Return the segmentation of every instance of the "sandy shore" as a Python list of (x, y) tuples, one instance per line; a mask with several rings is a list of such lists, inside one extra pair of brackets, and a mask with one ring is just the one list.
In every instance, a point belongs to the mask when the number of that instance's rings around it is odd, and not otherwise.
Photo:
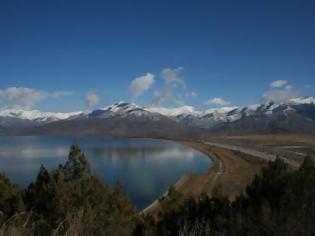
[[(205, 154), (212, 159), (212, 164), (207, 173), (185, 175), (175, 184), (175, 188), (186, 197), (198, 198), (203, 192), (210, 196), (214, 188), (218, 188), (222, 194), (228, 196), (231, 200), (241, 193), (252, 180), (255, 175), (260, 171), (262, 167), (266, 165), (266, 160), (243, 153), (203, 143), (190, 141), (188, 142), (179, 142), (185, 145), (189, 146)], [(156, 215), (159, 209), (159, 202), (158, 199), (141, 212), (144, 214)]]

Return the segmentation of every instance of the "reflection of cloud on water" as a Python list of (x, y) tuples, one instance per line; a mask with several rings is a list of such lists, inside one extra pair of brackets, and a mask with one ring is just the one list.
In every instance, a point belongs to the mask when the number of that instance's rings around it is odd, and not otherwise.
[[(211, 163), (210, 159), (201, 153), (190, 148), (173, 142), (154, 140), (119, 140), (116, 144), (116, 140), (94, 139), (76, 139), (76, 141), (82, 148), (91, 162), (92, 167), (102, 180), (109, 184), (113, 184), (119, 178), (134, 201), (145, 200), (148, 204), (162, 193), (166, 191), (169, 186), (179, 180), (181, 176), (193, 172), (200, 172), (207, 171)], [(29, 139), (25, 137), (21, 142), (15, 142), (16, 140), (12, 139), (11, 143), (0, 142), (0, 171), (6, 171), (10, 177), (20, 183), (25, 184), (30, 183), (36, 175), (41, 164), (43, 164), (48, 168), (55, 168), (66, 160), (70, 146), (74, 140), (70, 138), (45, 138)]]
[(99, 158), (104, 158), (109, 159), (114, 162), (123, 158), (124, 160), (129, 159), (151, 159), (157, 161), (164, 161), (168, 160), (173, 159), (184, 161), (192, 161), (197, 156), (204, 156), (192, 149), (186, 149), (173, 147), (169, 148), (149, 148), (145, 147), (123, 148), (124, 147), (116, 148), (108, 148), (103, 149), (102, 148), (96, 149), (86, 149), (87, 156), (93, 156)]
[(41, 148), (37, 146), (22, 146), (24, 147), (20, 147), (12, 149), (12, 147), (7, 149), (3, 150), (0, 151), (0, 158), (11, 157), (9, 158), (16, 157), (32, 159), (37, 159), (45, 157), (54, 158), (63, 158), (67, 157), (69, 150), (69, 148), (61, 147), (57, 147), (52, 149), (42, 148)]
[(196, 152), (192, 150), (187, 149), (189, 150), (175, 149), (175, 148), (173, 149), (163, 150), (159, 153), (155, 153), (149, 158), (151, 158), (157, 161), (166, 161), (170, 159), (174, 159), (188, 162), (187, 161), (191, 162), (196, 156)]
[(192, 149), (173, 146), (169, 147), (158, 148), (144, 147), (135, 147), (129, 148), (120, 147), (106, 149), (106, 152), (97, 152), (98, 155), (87, 155), (95, 157), (92, 160), (92, 166), (98, 166), (97, 172), (102, 172), (103, 170), (113, 172), (111, 174), (116, 176), (121, 179), (124, 186), (131, 195), (139, 195), (144, 196), (150, 199), (158, 197), (161, 194), (166, 191), (170, 184), (174, 184), (179, 180), (181, 176), (194, 172), (200, 172), (207, 171), (211, 163), (210, 159), (206, 156)]

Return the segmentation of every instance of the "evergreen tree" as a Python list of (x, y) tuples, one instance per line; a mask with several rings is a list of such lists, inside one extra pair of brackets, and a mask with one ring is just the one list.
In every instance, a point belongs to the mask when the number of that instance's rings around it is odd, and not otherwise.
[(0, 173), (0, 224), (7, 220), (9, 218), (13, 216), (14, 214), (23, 210), (24, 206), (22, 199), (22, 191), (18, 185), (11, 183), (11, 181), (4, 175)]

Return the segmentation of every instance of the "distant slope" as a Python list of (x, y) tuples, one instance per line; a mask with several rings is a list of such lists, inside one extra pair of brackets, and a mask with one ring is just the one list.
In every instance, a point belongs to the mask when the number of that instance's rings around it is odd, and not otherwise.
[(150, 120), (137, 117), (129, 118), (131, 117), (123, 117), (125, 118), (115, 117), (102, 119), (102, 118), (81, 117), (71, 120), (67, 120), (54, 122), (30, 129), (24, 132), (25, 135), (63, 135), (86, 136), (99, 136), (122, 137), (172, 137), (174, 138), (189, 134), (189, 130), (166, 117), (158, 120)]
[(28, 120), (10, 117), (0, 117), (0, 135), (19, 135), (24, 132), (24, 130), (31, 128), (37, 127), (39, 125), (38, 122), (32, 120)]
[(120, 102), (104, 108), (95, 110), (89, 113), (80, 112), (70, 113), (54, 113), (35, 111), (0, 111), (0, 135), (69, 135), (92, 136), (139, 137), (198, 137), (208, 133), (223, 134), (254, 134), (277, 133), (306, 133), (315, 134), (315, 99), (311, 97), (307, 98), (301, 98), (292, 100), (286, 103), (278, 103), (270, 102), (242, 107), (229, 107), (199, 111), (192, 107), (186, 106), (174, 109), (166, 108), (150, 108), (142, 107), (132, 103)]
[(192, 132), (184, 126), (167, 117), (160, 114), (148, 111), (134, 104), (120, 102), (106, 108), (93, 111), (93, 112), (70, 119), (63, 120), (46, 124), (28, 130), (23, 134), (32, 135), (64, 135), (87, 136), (100, 136), (123, 137), (170, 137), (177, 138), (183, 135), (192, 135)]
[(267, 112), (257, 112), (248, 116), (244, 115), (239, 119), (233, 122), (227, 123), (223, 123), (211, 129), (211, 132), (215, 133), (232, 134), (253, 134), (257, 133), (261, 134), (278, 133), (304, 133), (315, 134), (315, 104), (290, 105), (284, 104), (278, 106), (272, 110)]

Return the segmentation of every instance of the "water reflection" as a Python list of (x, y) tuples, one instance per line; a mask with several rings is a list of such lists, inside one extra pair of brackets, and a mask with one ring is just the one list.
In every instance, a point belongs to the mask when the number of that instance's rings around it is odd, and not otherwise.
[(138, 208), (142, 208), (150, 203), (166, 190), (169, 186), (179, 180), (182, 175), (190, 173), (197, 173), (207, 171), (211, 163), (210, 159), (206, 157), (202, 154), (188, 147), (173, 142), (167, 141), (144, 139), (116, 139), (55, 137), (0, 137), (0, 171), (5, 173), (13, 180), (24, 186), (26, 186), (34, 179), (41, 164), (43, 164), (48, 168), (53, 168), (66, 160), (70, 145), (74, 143), (79, 145), (84, 151), (91, 162), (94, 169), (98, 176), (108, 184), (112, 185), (119, 179), (132, 200)]

